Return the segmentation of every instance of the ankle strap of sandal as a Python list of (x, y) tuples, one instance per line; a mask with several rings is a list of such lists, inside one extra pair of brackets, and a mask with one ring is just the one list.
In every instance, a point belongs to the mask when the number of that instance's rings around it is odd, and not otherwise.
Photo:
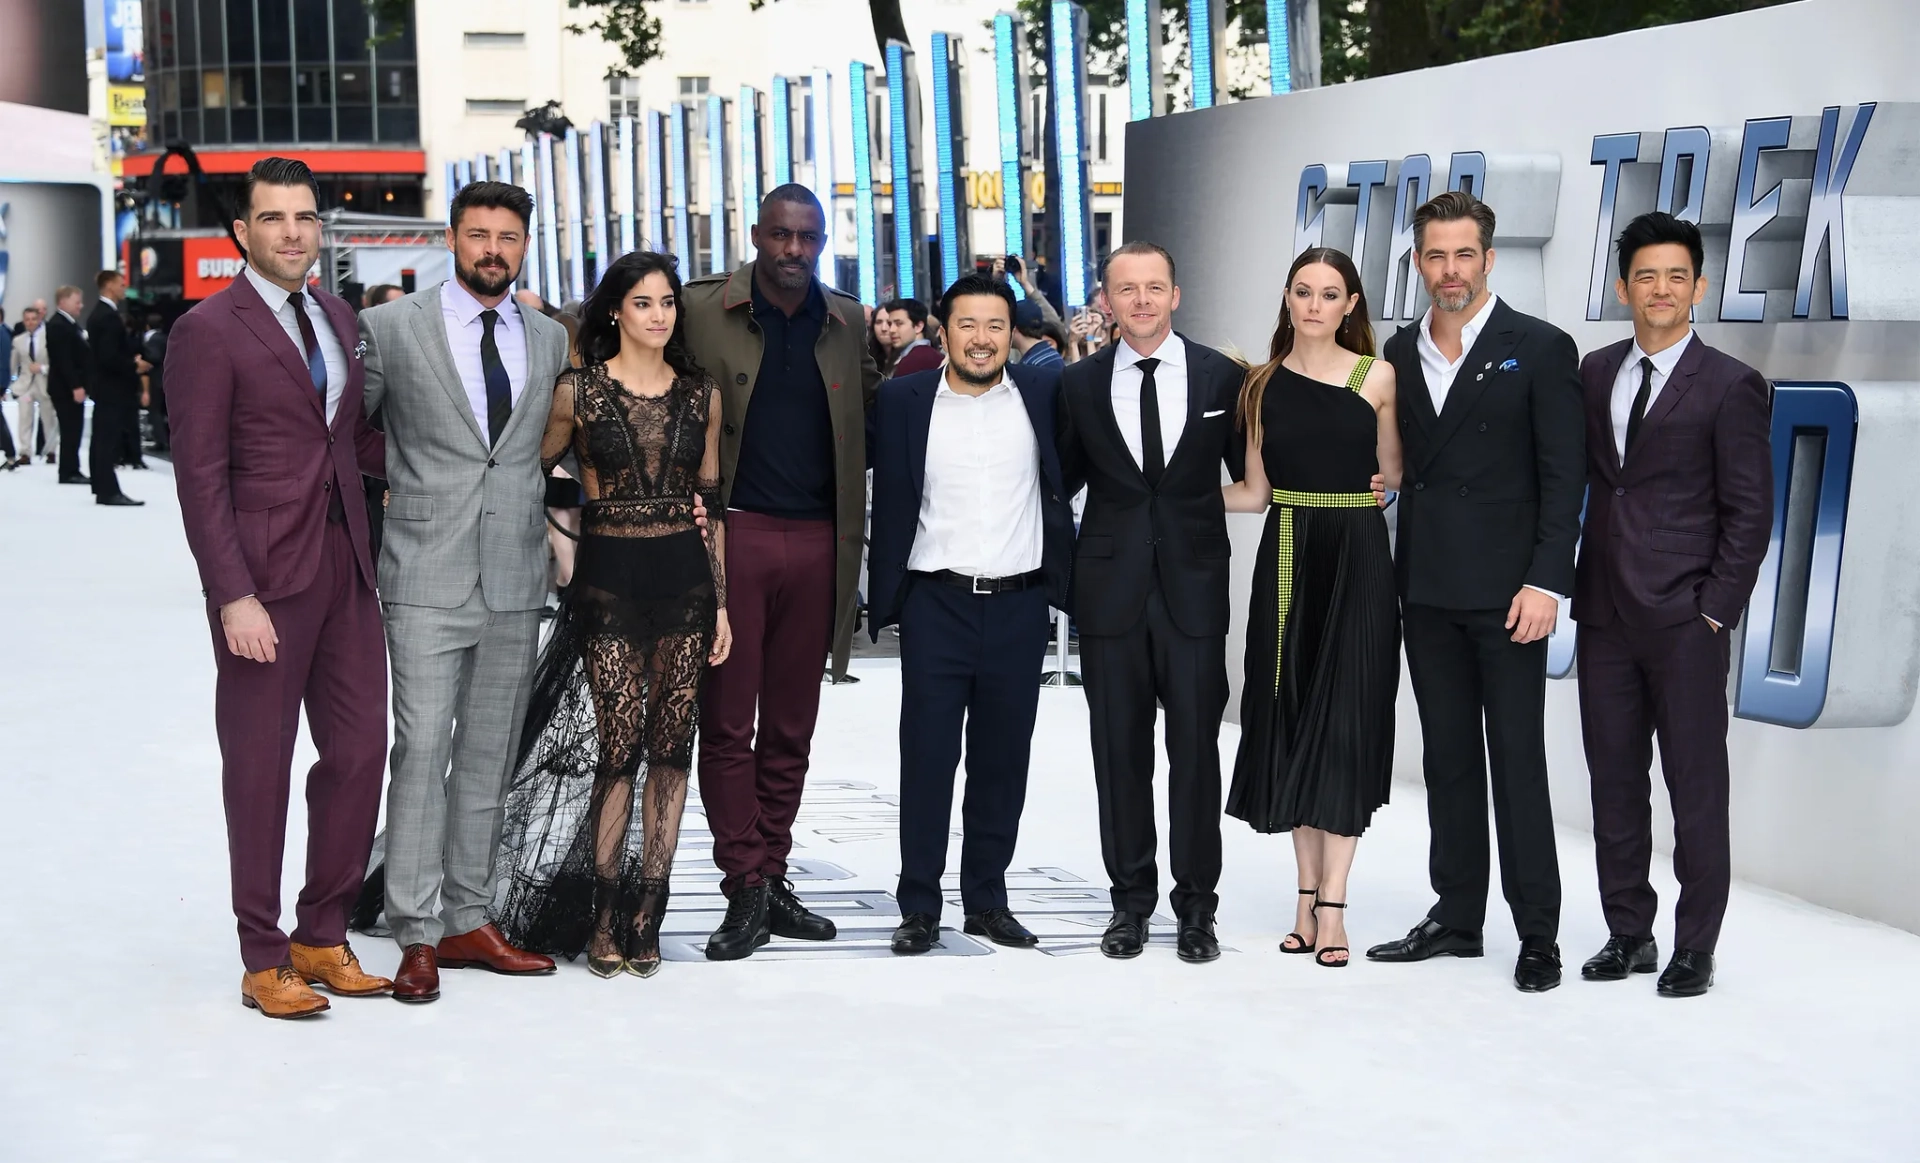
[(1323, 907), (1328, 908), (1345, 909), (1348, 904), (1341, 902), (1317, 901), (1315, 907), (1319, 908)]

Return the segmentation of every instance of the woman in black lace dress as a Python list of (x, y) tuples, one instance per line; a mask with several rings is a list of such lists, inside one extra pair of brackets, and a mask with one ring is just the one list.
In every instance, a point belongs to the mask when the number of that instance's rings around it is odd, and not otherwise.
[[(517, 946), (573, 957), (585, 950), (596, 974), (650, 976), (660, 965), (659, 938), (688, 780), (700, 682), (728, 654), (718, 449), (721, 404), (718, 388), (688, 356), (678, 308), (682, 288), (671, 256), (636, 251), (614, 262), (581, 312), (582, 367), (560, 375), (541, 452), (549, 470), (570, 451), (577, 455), (585, 500), (575, 572), (539, 664), (499, 850), (503, 889), (496, 922)], [(706, 537), (694, 521), (696, 490), (713, 522)]]
[(1295, 927), (1280, 948), (1287, 953), (1313, 953), (1320, 965), (1339, 968), (1349, 961), (1344, 925), (1347, 879), (1359, 835), (1388, 796), (1398, 684), (1399, 626), (1394, 571), (1385, 523), (1369, 484), (1377, 471), (1390, 489), (1399, 487), (1401, 463), (1393, 369), (1373, 358), (1373, 340), (1358, 274), (1344, 252), (1314, 247), (1301, 254), (1290, 269), (1268, 363), (1250, 371), (1239, 405), (1248, 440), (1245, 482), (1225, 489), (1228, 510), (1267, 513), (1249, 617), (1239, 752), (1225, 811), (1262, 832), (1291, 831), (1300, 880)]

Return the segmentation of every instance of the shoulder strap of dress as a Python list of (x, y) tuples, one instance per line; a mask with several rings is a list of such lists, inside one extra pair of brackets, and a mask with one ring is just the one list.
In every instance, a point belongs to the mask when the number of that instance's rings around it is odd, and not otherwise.
[(1349, 390), (1357, 392), (1361, 389), (1372, 364), (1376, 361), (1374, 356), (1362, 356), (1355, 366), (1348, 380), (1346, 385)]

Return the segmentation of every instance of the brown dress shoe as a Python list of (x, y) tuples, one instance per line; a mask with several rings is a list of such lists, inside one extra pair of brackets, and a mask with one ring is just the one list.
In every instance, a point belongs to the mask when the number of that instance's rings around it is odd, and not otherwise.
[(434, 948), (423, 943), (416, 943), (405, 947), (399, 969), (393, 982), (392, 995), (398, 1001), (412, 1003), (424, 1003), (436, 1000), (441, 995), (437, 961)]
[(493, 924), (488, 923), (468, 933), (456, 936), (443, 937), (436, 951), (440, 963), (449, 969), (476, 967), (507, 975), (535, 975), (552, 973), (555, 969), (555, 962), (546, 956), (521, 950), (511, 946)]
[(265, 1016), (278, 1019), (294, 1019), (310, 1017), (330, 1008), (328, 1000), (314, 992), (290, 966), (279, 966), (267, 970), (244, 973), (241, 992), (243, 1005), (259, 1011)]
[(392, 991), (392, 980), (365, 973), (348, 943), (327, 947), (308, 946), (295, 942), (290, 947), (293, 969), (309, 984), (321, 984), (337, 996), (357, 997), (383, 995)]

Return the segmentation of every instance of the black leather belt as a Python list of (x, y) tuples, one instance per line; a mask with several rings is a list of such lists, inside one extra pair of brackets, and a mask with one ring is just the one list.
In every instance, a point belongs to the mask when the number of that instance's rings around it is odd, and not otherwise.
[(977, 594), (994, 594), (1020, 591), (1043, 584), (1045, 578), (1044, 571), (1037, 569), (1024, 574), (996, 578), (968, 576), (950, 570), (930, 571), (915, 571), (915, 575), (939, 582)]

